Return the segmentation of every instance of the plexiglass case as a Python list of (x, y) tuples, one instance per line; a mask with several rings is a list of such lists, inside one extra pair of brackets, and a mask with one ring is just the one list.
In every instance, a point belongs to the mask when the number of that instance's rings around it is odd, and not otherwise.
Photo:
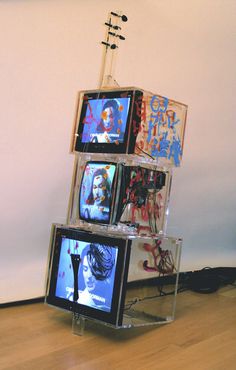
[(72, 151), (76, 152), (132, 154), (138, 156), (140, 161), (154, 161), (160, 166), (179, 166), (181, 162), (183, 151), (185, 125), (187, 112), (187, 105), (157, 94), (134, 87), (128, 87), (126, 88), (118, 88), (81, 91), (79, 94), (77, 109), (72, 141)]
[(126, 291), (125, 303), (122, 327), (125, 328), (167, 323), (173, 321), (175, 316), (176, 299), (178, 286), (178, 280), (182, 240), (178, 238), (161, 236), (153, 238), (136, 238), (132, 240), (130, 260), (128, 275), (128, 281)]
[[(161, 237), (157, 238), (138, 238), (132, 239), (131, 251), (128, 275), (128, 279), (125, 285), (125, 295), (124, 306), (118, 308), (118, 311), (123, 313), (120, 324), (112, 325), (106, 323), (105, 325), (111, 326), (116, 329), (124, 329), (157, 325), (169, 323), (173, 321), (175, 317), (176, 302), (178, 287), (178, 279), (182, 240), (174, 237)], [(92, 320), (84, 315), (79, 315), (79, 319), (73, 321), (73, 329), (75, 334), (82, 334), (86, 318)]]
[(80, 227), (99, 231), (99, 229), (106, 227), (107, 231), (137, 235), (144, 235), (161, 234), (165, 233), (167, 218), (172, 175), (171, 169), (160, 169), (159, 167), (146, 163), (141, 164), (129, 158), (124, 162), (123, 157), (115, 156), (109, 161), (110, 156), (104, 154), (103, 161), (97, 159), (97, 154), (86, 154), (82, 153), (78, 158), (75, 164), (68, 215), (67, 223)]
[(66, 225), (53, 224), (52, 229), (52, 235), (50, 245), (50, 252), (48, 266), (47, 284), (45, 300), (48, 304), (63, 310), (71, 312), (112, 325), (121, 325), (123, 319), (124, 299), (126, 290), (127, 276), (129, 261), (131, 240), (108, 235), (85, 232), (84, 230)]
[(167, 323), (174, 319), (178, 281), (179, 268), (182, 240), (177, 238), (161, 236), (157, 237), (133, 237), (124, 235), (119, 237), (110, 233), (105, 234), (99, 233), (88, 233), (83, 230), (66, 225), (53, 224), (48, 267), (46, 295), (45, 300), (48, 304), (70, 312), (80, 318), (76, 325), (81, 325), (81, 319), (93, 320), (117, 329)]
[[(102, 89), (81, 91), (78, 99), (76, 116), (72, 135), (71, 150), (75, 157), (74, 168), (67, 218), (67, 225), (54, 225), (51, 240), (47, 280), (46, 303), (73, 312), (73, 332), (82, 335), (85, 319), (94, 320), (117, 329), (166, 323), (174, 319), (178, 281), (179, 268), (182, 239), (165, 236), (173, 168), (180, 166), (183, 154), (184, 136), (187, 111), (187, 105), (157, 94), (135, 87), (108, 87)], [(95, 253), (105, 264), (105, 270), (110, 270), (104, 276), (92, 265), (96, 262)], [(88, 284), (86, 296), (83, 291), (84, 278), (81, 274), (90, 270), (93, 277)], [(100, 291), (92, 292), (94, 279), (100, 280)]]

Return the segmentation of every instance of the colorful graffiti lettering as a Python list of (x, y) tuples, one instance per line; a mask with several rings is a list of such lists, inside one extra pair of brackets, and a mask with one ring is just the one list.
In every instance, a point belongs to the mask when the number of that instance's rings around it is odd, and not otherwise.
[(182, 154), (182, 147), (179, 133), (181, 121), (174, 109), (168, 108), (172, 104), (168, 98), (154, 95), (148, 100), (143, 99), (141, 107), (143, 107), (143, 113), (141, 116), (141, 109), (137, 109), (136, 113), (142, 120), (138, 131), (136, 127), (134, 129), (136, 133), (140, 134), (137, 139), (137, 148), (155, 159), (164, 158), (173, 162), (177, 166), (179, 165)]
[(159, 228), (159, 222), (163, 215), (162, 209), (164, 208), (164, 204), (162, 195), (160, 191), (165, 184), (165, 173), (161, 171), (154, 171), (146, 168), (133, 166), (135, 167), (127, 167), (125, 174), (126, 181), (125, 196), (123, 200), (123, 212), (125, 212), (126, 206), (128, 211), (128, 221), (139, 226), (149, 225), (149, 231), (156, 232)]
[[(163, 208), (160, 202), (161, 199), (157, 197), (153, 202), (153, 204), (150, 203), (150, 201), (140, 207), (139, 207), (135, 201), (134, 202), (131, 213), (131, 223), (135, 223), (139, 218), (141, 214), (141, 219), (146, 222), (150, 220), (154, 217), (155, 219), (159, 219), (161, 215), (161, 208)], [(150, 230), (153, 231), (155, 230)]]
[(165, 97), (161, 98), (155, 95), (153, 95), (150, 104), (151, 110), (156, 113), (161, 112), (166, 112), (169, 103), (169, 99)]

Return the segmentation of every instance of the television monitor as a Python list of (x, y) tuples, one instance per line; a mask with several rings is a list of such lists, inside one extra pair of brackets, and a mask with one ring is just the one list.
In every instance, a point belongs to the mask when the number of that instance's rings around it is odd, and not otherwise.
[(115, 183), (117, 168), (117, 164), (108, 162), (103, 162), (89, 161), (84, 165), (83, 175), (80, 187), (79, 202), (79, 218), (88, 222), (106, 224), (110, 223), (111, 214), (112, 206), (114, 201), (115, 193)]
[(49, 266), (48, 281), (48, 285), (46, 295), (46, 303), (59, 308), (77, 313), (83, 316), (99, 320), (115, 325), (121, 325), (122, 321), (124, 302), (125, 288), (127, 279), (130, 250), (130, 243), (124, 239), (99, 235), (83, 231), (76, 228), (72, 228), (58, 225), (53, 225), (53, 236), (51, 244), (51, 254)]
[(141, 120), (140, 114), (142, 102), (142, 91), (134, 89), (116, 90), (110, 91), (98, 90), (94, 92), (84, 92), (81, 97), (82, 101), (81, 109), (78, 112), (75, 133), (75, 137), (74, 150), (79, 152), (100, 153), (134, 153), (136, 138)]

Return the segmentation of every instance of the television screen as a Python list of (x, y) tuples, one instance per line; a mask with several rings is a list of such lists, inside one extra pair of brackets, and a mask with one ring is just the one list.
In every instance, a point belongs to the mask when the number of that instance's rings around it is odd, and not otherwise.
[(125, 153), (129, 150), (134, 151), (135, 137), (137, 134), (137, 130), (132, 130), (131, 125), (135, 121), (136, 129), (140, 122), (140, 118), (137, 113), (138, 111), (137, 106), (142, 104), (142, 95), (141, 91), (135, 90), (116, 90), (107, 92), (98, 90), (97, 92), (84, 94), (83, 97), (82, 107), (77, 118), (77, 125), (75, 147), (75, 151), (115, 153)]
[(91, 161), (86, 163), (83, 176), (81, 183), (80, 189), (79, 204), (79, 209), (80, 219), (88, 221), (88, 222), (109, 223), (111, 214), (111, 208), (113, 200), (114, 194), (114, 185), (116, 170), (116, 164), (107, 162), (95, 162)]
[(114, 142), (119, 143), (123, 143), (124, 139), (124, 135), (127, 123), (130, 101), (131, 97), (124, 97), (126, 98), (108, 99), (92, 99), (87, 101), (86, 108), (85, 116), (83, 122), (84, 128), (82, 134), (82, 143), (94, 142), (99, 143), (112, 143)]
[(107, 237), (82, 231), (78, 229), (55, 226), (53, 242), (51, 247), (52, 251), (51, 257), (48, 292), (46, 296), (46, 302), (51, 305), (110, 323), (115, 324), (122, 321), (124, 294), (124, 287), (126, 283), (129, 254), (129, 249), (126, 240), (115, 238)]

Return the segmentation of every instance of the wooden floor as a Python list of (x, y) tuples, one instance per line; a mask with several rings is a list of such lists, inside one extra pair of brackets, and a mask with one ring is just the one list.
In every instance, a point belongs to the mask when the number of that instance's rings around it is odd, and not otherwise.
[(236, 370), (236, 287), (227, 286), (212, 294), (204, 295), (188, 291), (178, 294), (176, 318), (174, 322), (149, 329), (140, 329), (116, 330), (92, 323), (88, 324), (83, 336), (73, 335), (71, 331), (71, 315), (40, 303), (16, 307), (5, 308), (0, 311), (0, 369), (19, 369), (44, 370), (51, 369), (62, 370), (66, 369), (93, 370), (147, 370), (151, 369), (174, 370)]

